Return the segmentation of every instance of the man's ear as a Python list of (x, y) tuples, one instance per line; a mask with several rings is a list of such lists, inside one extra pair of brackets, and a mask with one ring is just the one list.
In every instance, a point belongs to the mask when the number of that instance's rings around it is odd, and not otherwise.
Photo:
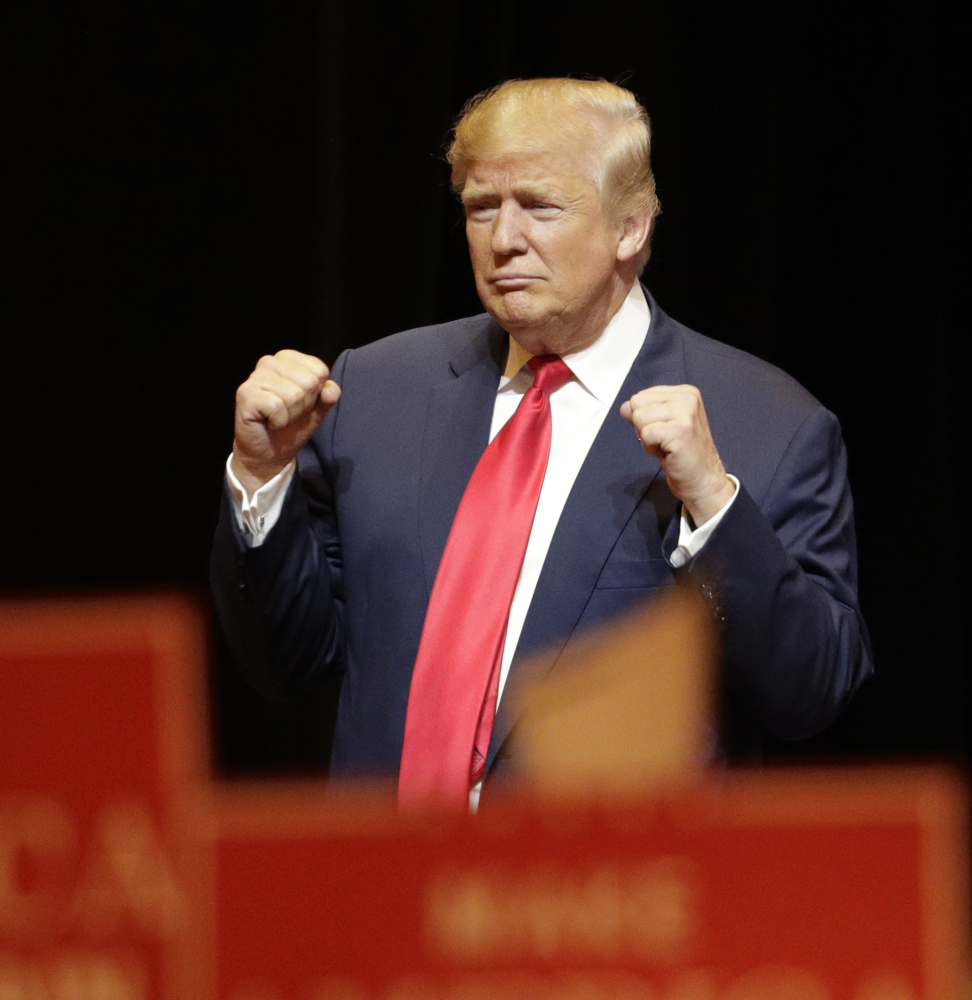
[(623, 220), (621, 236), (617, 251), (617, 260), (622, 261), (627, 261), (635, 258), (647, 242), (651, 228), (652, 217), (651, 213), (647, 212), (629, 216)]

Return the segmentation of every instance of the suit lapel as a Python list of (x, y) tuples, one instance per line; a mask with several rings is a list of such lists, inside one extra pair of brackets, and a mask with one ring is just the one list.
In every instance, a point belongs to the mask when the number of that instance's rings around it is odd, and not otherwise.
[(483, 336), (458, 351), (450, 361), (452, 377), (430, 389), (424, 430), (420, 492), (419, 522), (427, 595), (431, 595), (431, 590), (454, 517), (467, 484), (487, 444), (500, 375), (508, 346), (508, 336), (498, 325), (490, 320)]
[(684, 360), (677, 328), (649, 296), (651, 321), (647, 338), (602, 426), (579, 473), (559, 521), (536, 588), (498, 710), (487, 759), (489, 769), (515, 722), (514, 710), (525, 687), (547, 675), (575, 628), (615, 543), (637, 507), (662, 472), (658, 461), (645, 453), (632, 428), (619, 414), (621, 403), (639, 391), (650, 386), (682, 384), (685, 380)]

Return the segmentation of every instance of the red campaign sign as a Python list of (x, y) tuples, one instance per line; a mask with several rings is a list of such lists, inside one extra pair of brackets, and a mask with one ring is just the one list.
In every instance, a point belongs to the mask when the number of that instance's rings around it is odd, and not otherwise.
[(214, 787), (206, 771), (201, 623), (191, 604), (169, 597), (0, 604), (0, 1000), (672, 1000), (966, 1000), (965, 790), (937, 769), (747, 773), (641, 804), (569, 808), (486, 799), (479, 817), (399, 815), (373, 792), (325, 790), (322, 783)]
[(0, 611), (0, 998), (14, 1000), (209, 1000), (212, 996), (211, 869), (198, 834), (203, 803), (199, 683), (203, 659), (199, 616), (185, 600), (162, 598), (9, 602)]
[(954, 1000), (963, 996), (959, 963), (966, 944), (961, 826), (962, 790), (936, 771), (877, 771), (746, 774), (654, 804), (574, 810), (497, 804), (474, 817), (400, 817), (376, 807), (321, 804), (319, 790), (260, 789), (221, 796), (218, 849), (221, 998), (228, 1000), (616, 1000)]

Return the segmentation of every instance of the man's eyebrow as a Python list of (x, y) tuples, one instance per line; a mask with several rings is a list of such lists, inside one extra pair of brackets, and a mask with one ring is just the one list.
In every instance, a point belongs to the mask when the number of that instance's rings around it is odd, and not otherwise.
[(473, 201), (496, 196), (495, 190), (488, 188), (466, 188), (461, 193), (460, 197), (463, 202)]
[[(514, 188), (514, 194), (518, 197), (526, 197), (544, 199), (562, 195), (561, 189), (555, 183), (539, 182), (525, 182), (517, 184)], [(461, 200), (465, 203), (486, 199), (500, 197), (494, 188), (466, 188), (461, 194)]]

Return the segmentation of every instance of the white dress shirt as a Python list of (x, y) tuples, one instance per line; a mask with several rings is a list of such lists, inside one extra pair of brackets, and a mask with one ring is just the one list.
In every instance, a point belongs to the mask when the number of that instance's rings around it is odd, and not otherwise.
[[(602, 335), (590, 346), (562, 357), (575, 376), (550, 396), (552, 432), (548, 462), (529, 539), (510, 610), (499, 679), (499, 704), (519, 638), (554, 532), (576, 478), (599, 431), (645, 341), (650, 321), (649, 309), (640, 284), (636, 281), (616, 314), (612, 317)], [(249, 497), (235, 476), (227, 460), (227, 472), (238, 525), (252, 548), (261, 544), (278, 519), (296, 463), (289, 466)], [(500, 377), (490, 433), (490, 442), (508, 421), (533, 381), (532, 372), (524, 365), (512, 378)], [(670, 560), (677, 569), (698, 552), (731, 505), (732, 500), (716, 515), (695, 531), (683, 512), (678, 545)], [(478, 803), (478, 786), (472, 805)]]
[[(644, 343), (650, 320), (648, 305), (639, 283), (635, 282), (630, 292), (599, 338), (589, 347), (562, 357), (575, 376), (550, 396), (552, 432), (548, 462), (526, 551), (510, 610), (499, 680), (499, 702), (527, 613), (557, 524), (577, 476), (599, 431)], [(513, 414), (534, 379), (530, 368), (522, 367), (512, 379), (500, 377), (490, 434), (490, 442)]]

